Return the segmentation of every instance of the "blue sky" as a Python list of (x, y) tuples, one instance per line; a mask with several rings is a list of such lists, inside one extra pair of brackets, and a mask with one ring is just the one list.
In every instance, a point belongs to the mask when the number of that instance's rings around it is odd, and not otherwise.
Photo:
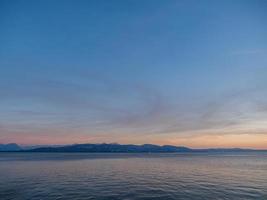
[(1, 0), (0, 8), (0, 143), (15, 142), (22, 144), (43, 144), (99, 142), (148, 143), (184, 145), (195, 147), (229, 146), (267, 148), (267, 77), (267, 2), (263, 0), (197, 1), (148, 0), (144, 1), (122, 0), (79, 1), (59, 0), (11, 1)]

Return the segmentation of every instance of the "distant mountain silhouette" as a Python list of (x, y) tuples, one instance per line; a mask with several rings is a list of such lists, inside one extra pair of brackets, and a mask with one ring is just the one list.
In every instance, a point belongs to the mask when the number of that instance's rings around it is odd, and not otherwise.
[(147, 144), (139, 145), (129, 144), (125, 145), (121, 144), (108, 144), (104, 143), (102, 144), (76, 144), (64, 146), (43, 147), (25, 150), (23, 151), (32, 152), (79, 152), (110, 153), (164, 153), (187, 152), (198, 152), (207, 153), (212, 152), (216, 153), (231, 152), (256, 151), (256, 150), (251, 149), (229, 148), (204, 149), (193, 149), (185, 147), (168, 145), (158, 146), (160, 145)]
[(15, 143), (10, 143), (8, 144), (0, 144), (0, 151), (17, 151), (21, 150), (21, 147)]
[(221, 148), (199, 149), (193, 149), (181, 146), (164, 145), (162, 146), (150, 144), (137, 145), (131, 144), (119, 144), (115, 143), (109, 144), (105, 143), (99, 144), (77, 144), (62, 146), (58, 145), (48, 146), (49, 145), (43, 146), (25, 146), (21, 147), (13, 142), (9, 144), (0, 144), (0, 151), (5, 152), (9, 151), (24, 152), (74, 152), (109, 153), (174, 153), (178, 152), (185, 153), (189, 152), (210, 153), (223, 153), (227, 152), (262, 151), (267, 151), (267, 150), (255, 150), (251, 149), (231, 148)]
[(117, 144), (108, 144), (104, 143), (102, 144), (77, 144), (60, 147), (46, 147), (38, 148), (27, 150), (29, 152), (101, 152), (132, 153), (136, 153), (163, 152), (189, 152), (193, 151), (192, 149), (185, 147), (179, 147), (167, 145), (163, 146), (153, 145), (152, 144), (136, 145), (131, 144), (127, 145)]

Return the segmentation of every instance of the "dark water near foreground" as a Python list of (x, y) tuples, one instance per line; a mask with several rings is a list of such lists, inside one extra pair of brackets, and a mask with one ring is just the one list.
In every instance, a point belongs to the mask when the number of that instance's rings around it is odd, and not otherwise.
[(105, 199), (109, 200), (116, 199), (132, 200), (159, 199), (166, 200), (170, 199), (193, 200), (263, 200), (267, 199), (267, 153), (215, 154), (99, 154), (75, 153), (71, 154), (63, 153), (0, 153), (0, 200), (52, 200), (59, 199), (66, 200)]

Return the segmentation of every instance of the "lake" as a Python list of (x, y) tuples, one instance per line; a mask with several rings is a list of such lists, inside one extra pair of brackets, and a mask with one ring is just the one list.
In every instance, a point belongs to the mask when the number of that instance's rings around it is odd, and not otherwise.
[(159, 153), (135, 154), (105, 153), (100, 154), (96, 153), (0, 153), (0, 200), (53, 200), (57, 199), (68, 200), (87, 200), (91, 199), (104, 200), (114, 200), (118, 199), (127, 200), (137, 200), (158, 199), (169, 200), (173, 199), (184, 200), (255, 200), (267, 199), (267, 152), (251, 152), (249, 153), (189, 153), (181, 154), (177, 153), (163, 154)]

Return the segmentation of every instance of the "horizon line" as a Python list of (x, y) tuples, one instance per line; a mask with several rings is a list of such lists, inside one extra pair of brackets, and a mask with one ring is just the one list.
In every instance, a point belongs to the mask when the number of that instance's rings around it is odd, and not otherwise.
[(195, 150), (212, 149), (233, 149), (250, 150), (263, 151), (267, 151), (267, 149), (261, 149), (246, 147), (204, 147), (200, 148), (192, 147), (181, 145), (163, 144), (144, 143), (140, 144), (128, 143), (120, 143), (114, 142), (106, 143), (108, 142), (92, 143), (77, 143), (59, 144), (21, 144), (14, 142), (11, 142), (7, 143), (0, 143), (0, 145), (15, 144), (16, 144), (21, 147), (40, 146), (45, 146), (49, 147), (62, 146), (81, 145), (88, 144), (94, 144), (98, 145), (105, 144), (112, 145), (110, 144), (125, 145), (134, 145), (138, 146), (147, 145), (164, 146), (165, 146), (183, 147)]

